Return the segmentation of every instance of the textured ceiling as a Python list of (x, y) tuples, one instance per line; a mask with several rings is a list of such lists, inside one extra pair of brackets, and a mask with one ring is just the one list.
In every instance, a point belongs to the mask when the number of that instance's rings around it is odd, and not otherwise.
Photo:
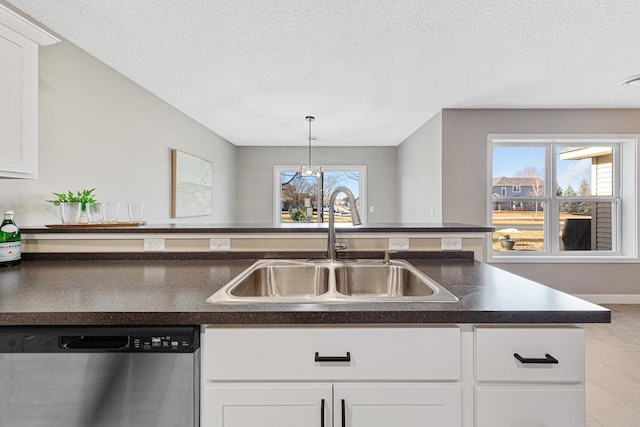
[(313, 145), (397, 145), (443, 108), (640, 108), (640, 87), (621, 87), (620, 80), (640, 72), (640, 0), (549, 0), (527, 1), (483, 0), (414, 1), (363, 0), (287, 1), (265, 0), (121, 0), (99, 1), (75, 0), (8, 0), (8, 2), (236, 145), (306, 145), (308, 129), (305, 115), (314, 115), (313, 134), (319, 138)]

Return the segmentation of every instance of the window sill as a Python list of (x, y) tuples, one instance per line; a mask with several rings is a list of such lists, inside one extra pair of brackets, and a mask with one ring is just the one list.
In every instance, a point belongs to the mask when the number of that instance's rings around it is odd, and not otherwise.
[(616, 255), (605, 256), (599, 255), (587, 256), (565, 255), (520, 255), (516, 256), (512, 255), (495, 255), (489, 254), (487, 263), (491, 264), (496, 263), (565, 263), (569, 264), (590, 263), (604, 264), (625, 263), (638, 263), (638, 256)]

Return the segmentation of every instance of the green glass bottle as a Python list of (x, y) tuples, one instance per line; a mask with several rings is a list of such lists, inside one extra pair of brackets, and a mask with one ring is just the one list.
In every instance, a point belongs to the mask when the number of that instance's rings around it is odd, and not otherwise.
[(5, 211), (4, 218), (0, 227), (0, 267), (8, 267), (20, 264), (21, 258), (21, 235), (19, 230), (14, 221), (14, 211)]

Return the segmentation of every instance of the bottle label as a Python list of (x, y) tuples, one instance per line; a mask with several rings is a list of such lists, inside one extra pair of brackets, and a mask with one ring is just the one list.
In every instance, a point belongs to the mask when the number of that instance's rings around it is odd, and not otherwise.
[(10, 242), (6, 243), (0, 243), (0, 262), (16, 261), (21, 259), (21, 242)]
[(18, 229), (16, 225), (14, 224), (7, 224), (0, 228), (0, 231), (7, 233), (14, 233), (18, 231)]

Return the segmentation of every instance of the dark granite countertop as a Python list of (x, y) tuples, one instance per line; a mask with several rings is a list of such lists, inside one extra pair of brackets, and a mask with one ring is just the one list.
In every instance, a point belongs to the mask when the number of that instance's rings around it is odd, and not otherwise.
[[(317, 233), (326, 233), (328, 224), (306, 223), (299, 224), (289, 223), (280, 225), (268, 224), (145, 224), (140, 226), (114, 227), (80, 225), (61, 228), (52, 228), (44, 226), (20, 226), (22, 234), (49, 233), (174, 233), (239, 233), (298, 233), (302, 232)], [(389, 224), (371, 224), (359, 226), (352, 226), (351, 224), (337, 223), (336, 230), (340, 233), (397, 232), (424, 233), (445, 232), (476, 232), (481, 233), (494, 231), (493, 227), (454, 223), (403, 224), (399, 223)]]
[(454, 323), (610, 323), (609, 310), (491, 266), (468, 259), (410, 259), (411, 263), (459, 297), (458, 303), (426, 303), (252, 304), (221, 305), (206, 303), (206, 299), (253, 263), (256, 259), (136, 259), (70, 260), (27, 260), (21, 266), (0, 269), (0, 325), (147, 325), (212, 324), (329, 324)]

